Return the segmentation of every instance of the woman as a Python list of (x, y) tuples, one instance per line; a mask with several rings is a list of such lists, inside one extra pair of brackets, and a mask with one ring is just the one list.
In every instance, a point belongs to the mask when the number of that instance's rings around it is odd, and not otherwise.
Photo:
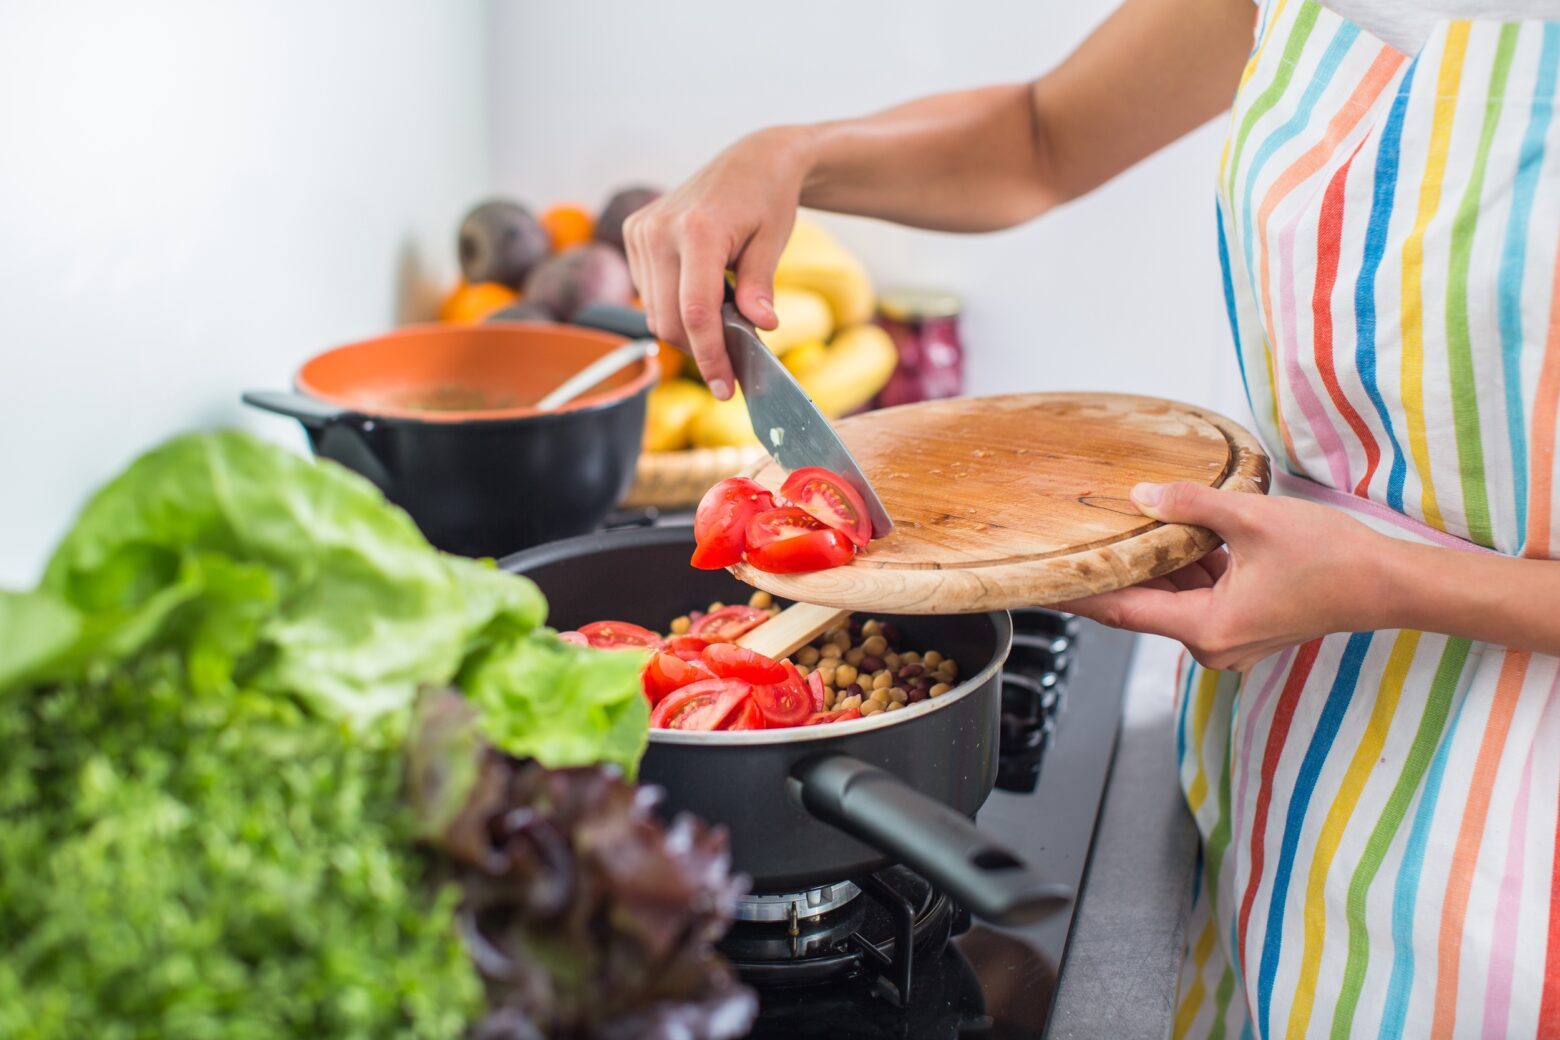
[(1181, 639), (1197, 663), (1182, 676), (1178, 738), (1183, 785), (1203, 838), (1203, 865), (1176, 1020), (1176, 1036), (1560, 1036), (1560, 550), (1555, 420), (1560, 398), (1560, 22), (1555, 0), (1440, 0), (1445, 7), (1346, 0), (1130, 0), (1067, 60), (1038, 82), (930, 97), (862, 120), (764, 130), (736, 143), (688, 182), (629, 221), (630, 264), (658, 334), (690, 343), (715, 394), (728, 396), (732, 378), (717, 320), (722, 268), (736, 268), (738, 305), (758, 326), (773, 327), (771, 275), (799, 204), (945, 230), (978, 231), (1013, 226), (1086, 191), (1235, 103), (1218, 179), (1218, 235), (1226, 303), (1252, 410), (1279, 474), (1269, 499), (1180, 484), (1134, 488), (1137, 507), (1156, 519), (1208, 525), (1228, 547), (1166, 579), (1067, 605), (1106, 623)]

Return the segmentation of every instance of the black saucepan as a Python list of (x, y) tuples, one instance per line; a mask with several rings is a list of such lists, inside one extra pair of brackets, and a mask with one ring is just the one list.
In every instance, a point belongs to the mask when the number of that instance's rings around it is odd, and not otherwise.
[[(1000, 701), (999, 671), (1010, 645), (1011, 625), (1006, 612), (973, 615), (882, 617), (900, 627), (909, 645), (937, 649), (958, 661), (965, 679), (952, 691), (902, 710), (821, 726), (746, 732), (652, 731), (640, 778), (665, 788), (667, 811), (687, 810), (730, 829), (734, 867), (750, 875), (757, 893), (795, 892), (860, 876), (895, 860), (914, 868), (982, 918), (1009, 923), (1032, 920), (1066, 905), (1072, 895), (1066, 887), (1046, 880), (971, 822), (996, 781)], [(610, 531), (538, 547), (502, 560), (502, 566), (535, 579), (549, 600), (552, 624), (564, 630), (595, 620), (624, 620), (662, 631), (671, 618), (715, 600), (744, 602), (751, 590), (723, 571), (696, 571), (687, 564), (694, 542), (687, 526)]]

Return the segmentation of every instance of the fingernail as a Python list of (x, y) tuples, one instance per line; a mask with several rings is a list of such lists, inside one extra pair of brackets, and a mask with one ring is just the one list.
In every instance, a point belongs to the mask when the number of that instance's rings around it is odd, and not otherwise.
[(718, 399), (725, 400), (729, 398), (731, 393), (730, 387), (727, 381), (723, 379), (715, 379), (709, 382), (709, 388), (714, 396)]
[(763, 316), (774, 319), (775, 315), (771, 299), (761, 297), (756, 300), (756, 307), (761, 311)]
[(1152, 483), (1140, 483), (1131, 488), (1130, 495), (1133, 502), (1140, 507), (1154, 508), (1158, 505), (1163, 495), (1164, 485)]

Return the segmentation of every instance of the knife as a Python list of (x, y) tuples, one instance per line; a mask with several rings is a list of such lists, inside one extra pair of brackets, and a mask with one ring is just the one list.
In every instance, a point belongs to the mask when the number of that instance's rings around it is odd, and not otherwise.
[[(862, 496), (875, 539), (891, 533), (893, 524), (866, 475), (837, 433), (781, 362), (758, 337), (755, 327), (737, 311), (729, 281), (721, 313), (726, 346), (745, 400), (753, 430), (769, 455), (788, 472), (808, 466), (819, 466), (840, 476)], [(594, 305), (580, 310), (573, 322), (637, 338), (650, 335), (641, 313), (627, 308)]]

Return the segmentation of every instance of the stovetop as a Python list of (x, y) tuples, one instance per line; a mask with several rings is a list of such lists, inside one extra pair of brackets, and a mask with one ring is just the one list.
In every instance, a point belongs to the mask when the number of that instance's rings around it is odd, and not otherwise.
[[(901, 866), (854, 881), (861, 893), (815, 893), (819, 905), (836, 907), (816, 916), (736, 925), (722, 947), (760, 996), (760, 1016), (750, 1036), (759, 1040), (824, 1037), (834, 1040), (1039, 1040), (1044, 1036), (1058, 982), (1066, 967), (1067, 940), (1076, 903), (1038, 924), (1010, 929), (981, 923)], [(1014, 610), (1014, 647), (1003, 669), (1003, 714), (998, 785), (978, 814), (977, 824), (1030, 862), (1045, 876), (1083, 890), (1089, 853), (1116, 742), (1134, 643), (1133, 635), (1046, 610)], [(611, 525), (688, 522), (688, 516), (633, 513), (612, 518)], [(908, 963), (897, 951), (908, 937), (912, 954)]]

